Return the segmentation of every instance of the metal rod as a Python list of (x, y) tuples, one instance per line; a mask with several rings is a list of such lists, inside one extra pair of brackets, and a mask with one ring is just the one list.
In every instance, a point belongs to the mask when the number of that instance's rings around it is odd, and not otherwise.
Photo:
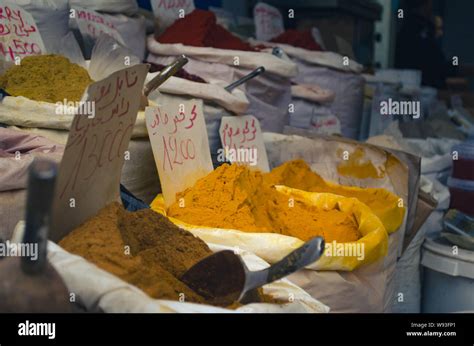
[(251, 79), (259, 75), (264, 72), (265, 72), (265, 68), (262, 66), (259, 67), (247, 75), (225, 87), (225, 91), (226, 89), (229, 93), (230, 92), (237, 87)]
[(54, 162), (46, 160), (35, 160), (30, 166), (29, 172), (27, 196), (26, 211), (26, 218), (25, 230), (23, 240), (24, 246), (30, 250), (28, 256), (22, 257), (21, 264), (22, 270), (28, 274), (36, 274), (42, 272), (46, 263), (47, 247), (47, 241), (55, 181), (57, 176), (57, 166)]
[(151, 92), (157, 88), (162, 84), (168, 79), (180, 70), (184, 65), (188, 63), (188, 59), (185, 55), (181, 55), (183, 56), (178, 57), (174, 62), (167, 66), (155, 77), (145, 85), (143, 92), (145, 96), (148, 96)]

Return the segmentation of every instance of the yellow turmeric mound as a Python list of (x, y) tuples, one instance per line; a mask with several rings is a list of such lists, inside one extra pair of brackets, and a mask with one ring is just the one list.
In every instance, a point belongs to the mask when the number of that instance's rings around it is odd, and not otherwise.
[(205, 177), (197, 181), (195, 185), (181, 193), (177, 197), (177, 201), (168, 208), (168, 215), (174, 217), (190, 224), (220, 228), (233, 229), (249, 232), (271, 232), (296, 237), (304, 241), (318, 235), (323, 236), (327, 242), (348, 242), (358, 240), (361, 236), (358, 230), (358, 225), (354, 216), (336, 209), (332, 210), (324, 210), (293, 200), (288, 196), (275, 190), (270, 184), (266, 183), (261, 172), (249, 170), (246, 166), (224, 164)]
[(13, 96), (22, 96), (37, 101), (41, 101), (55, 103), (65, 99), (69, 102), (76, 102), (80, 100), (86, 88), (92, 81), (87, 71), (79, 65), (72, 63), (65, 57), (57, 55), (39, 55), (22, 58), (20, 65), (16, 65), (7, 70), (5, 74), (0, 77), (0, 87)]
[[(358, 147), (349, 157), (349, 159), (342, 162), (337, 166), (337, 170), (340, 175), (345, 176), (349, 176), (360, 179), (364, 179), (368, 178), (379, 179), (385, 177), (385, 171), (381, 169), (376, 167), (370, 160), (364, 159), (365, 155), (364, 148)], [(342, 150), (338, 150), (339, 157), (343, 157)]]
[(380, 218), (389, 233), (396, 230), (400, 225), (403, 219), (404, 213), (404, 208), (399, 206), (399, 197), (386, 190), (381, 188), (363, 188), (351, 187), (329, 183), (325, 181), (317, 173), (313, 172), (305, 161), (300, 159), (287, 162), (264, 175), (265, 182), (270, 185), (284, 185), (289, 187), (312, 192), (327, 193), (331, 193), (343, 196), (356, 198), (365, 204), (372, 210), (374, 214)]

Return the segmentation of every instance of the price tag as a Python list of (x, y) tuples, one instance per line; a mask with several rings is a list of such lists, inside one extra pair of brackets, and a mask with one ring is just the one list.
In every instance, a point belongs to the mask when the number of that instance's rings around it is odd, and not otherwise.
[(82, 8), (78, 7), (73, 7), (73, 15), (77, 22), (80, 31), (82, 36), (91, 38), (95, 40), (102, 34), (107, 34), (113, 38), (118, 42), (123, 45), (125, 45), (124, 41), (122, 37), (118, 31), (113, 23), (105, 16), (95, 11)]
[(226, 116), (222, 117), (220, 128), (220, 136), (223, 149), (218, 158), (219, 162), (222, 158), (223, 154), (225, 158), (232, 163), (238, 163), (256, 167), (262, 171), (269, 172), (269, 164), (266, 151), (264, 144), (262, 133), (258, 119), (251, 115), (244, 116)]
[(147, 107), (145, 112), (147, 129), (159, 175), (166, 207), (176, 201), (176, 193), (183, 191), (187, 188), (193, 186), (196, 181), (205, 176), (213, 170), (207, 133), (203, 112), (202, 100), (193, 99), (188, 101), (177, 101), (154, 107)]
[(140, 98), (149, 65), (141, 64), (115, 72), (108, 77), (89, 86), (74, 117), (59, 172), (55, 190), (55, 198), (53, 202), (51, 240), (57, 241), (89, 218), (97, 214), (100, 209), (119, 198), (119, 188), (121, 173), (140, 103)]
[(15, 58), (20, 59), (26, 56), (33, 55), (40, 55), (46, 53), (45, 47), (37, 26), (32, 16), (26, 11), (20, 7), (12, 3), (4, 4), (0, 4), (0, 54), (6, 61), (15, 61)]
[(283, 18), (279, 10), (276, 8), (267, 4), (259, 2), (254, 8), (254, 19), (256, 32), (256, 36), (257, 40), (268, 41), (273, 38), (278, 36), (284, 32)]
[(173, 24), (177, 19), (181, 18), (195, 10), (194, 0), (151, 0), (151, 4), (154, 15), (157, 19), (159, 28), (161, 32)]

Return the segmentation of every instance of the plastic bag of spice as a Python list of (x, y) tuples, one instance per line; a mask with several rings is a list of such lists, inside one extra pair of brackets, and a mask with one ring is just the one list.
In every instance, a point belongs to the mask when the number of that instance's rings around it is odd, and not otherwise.
[[(325, 193), (312, 193), (283, 186), (277, 186), (277, 191), (284, 193), (296, 203), (300, 202), (321, 210), (338, 210), (351, 215), (355, 218), (361, 238), (355, 241), (340, 243), (335, 240), (326, 244), (326, 250), (323, 256), (315, 263), (309, 266), (308, 269), (317, 270), (336, 270), (351, 271), (361, 266), (372, 263), (386, 255), (388, 235), (382, 223), (371, 211), (368, 207), (356, 199)], [(251, 252), (271, 263), (275, 263), (289, 253), (303, 244), (303, 240), (290, 236), (274, 233), (255, 233), (231, 229), (223, 229), (192, 225), (172, 217), (169, 217), (173, 222), (207, 242), (237, 247)], [(151, 205), (152, 209), (162, 214), (167, 215), (162, 195), (158, 195)], [(327, 220), (327, 230), (331, 233), (331, 220)]]
[[(296, 274), (290, 278), (313, 296), (331, 306), (332, 311), (341, 312), (389, 312), (398, 292), (394, 284), (395, 267), (397, 263), (397, 256), (400, 256), (405, 230), (411, 229), (416, 215), (416, 204), (418, 187), (419, 171), (418, 165), (403, 153), (359, 142), (343, 139), (339, 137), (317, 136), (306, 131), (292, 131), (287, 135), (264, 133), (264, 140), (271, 167), (276, 167), (296, 158), (302, 159), (327, 182), (331, 182), (340, 185), (372, 190), (384, 189), (400, 197), (405, 208), (405, 216), (397, 231), (389, 234), (389, 242), (388, 255), (375, 263), (361, 267), (351, 272), (323, 272), (307, 271)], [(386, 207), (374, 212), (386, 226), (387, 230), (391, 228), (383, 219), (384, 210), (394, 210), (400, 203), (387, 201)], [(349, 160), (344, 160), (344, 153), (349, 154)], [(342, 296), (347, 299), (336, 298)]]
[[(399, 229), (403, 235), (410, 205), (409, 184), (409, 167), (393, 154), (382, 148), (337, 137), (321, 136), (316, 135), (312, 138), (307, 138), (308, 132), (291, 130), (295, 133), (301, 133), (301, 135), (284, 135), (272, 133), (264, 133), (264, 140), (271, 167), (278, 167), (281, 176), (291, 177), (291, 172), (297, 172), (298, 176), (293, 177), (290, 182), (279, 184), (310, 191), (329, 192), (345, 196), (358, 198), (371, 207), (373, 212), (380, 218), (388, 233), (393, 233)], [(305, 166), (309, 166), (313, 172), (317, 172), (318, 179), (311, 176), (312, 174), (294, 160), (295, 156), (301, 162), (306, 162)], [(308, 177), (321, 183), (313, 187), (309, 184)]]

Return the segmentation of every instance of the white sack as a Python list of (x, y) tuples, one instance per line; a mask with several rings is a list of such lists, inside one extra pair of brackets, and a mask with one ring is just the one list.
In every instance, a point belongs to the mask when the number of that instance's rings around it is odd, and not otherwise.
[[(130, 51), (142, 61), (145, 57), (146, 47), (146, 21), (145, 17), (141, 15), (127, 16), (123, 14), (112, 14), (100, 13), (106, 20), (106, 21), (111, 23), (120, 35), (125, 46), (130, 49)], [(84, 53), (86, 57), (90, 56), (95, 40), (90, 37), (83, 37), (79, 31), (78, 25), (75, 19), (71, 18), (69, 21), (69, 28), (82, 37)], [(82, 7), (86, 9), (92, 9), (87, 7)]]
[(325, 51), (314, 51), (282, 43), (262, 41), (251, 39), (248, 41), (253, 45), (262, 45), (270, 47), (279, 47), (289, 56), (306, 62), (310, 64), (332, 68), (342, 71), (360, 73), (363, 69), (363, 65), (360, 64), (353, 60), (349, 59), (347, 65), (344, 60), (345, 57), (335, 52)]
[(421, 254), (421, 247), (426, 236), (434, 233), (438, 233), (444, 228), (443, 223), (443, 217), (449, 207), (450, 198), (449, 189), (438, 181), (434, 179), (430, 179), (422, 175), (420, 183), (420, 189), (429, 194), (439, 203), (436, 208), (429, 216), (411, 242), (400, 259), (397, 264), (394, 283), (397, 294), (401, 293), (403, 296), (403, 301), (394, 300), (392, 308), (393, 312), (402, 313), (419, 313), (421, 310), (421, 285), (422, 287), (420, 266)]
[(331, 90), (335, 93), (335, 98), (331, 106), (331, 110), (340, 120), (343, 135), (350, 138), (357, 139), (359, 135), (362, 118), (365, 80), (361, 75), (347, 72), (343, 72), (326, 67), (309, 64), (309, 63), (296, 58), (294, 59), (298, 64), (299, 74), (294, 79), (297, 83), (306, 84), (316, 84), (323, 88)]
[(109, 13), (120, 13), (130, 15), (136, 14), (138, 12), (139, 8), (136, 0), (96, 0), (92, 1), (88, 0), (69, 0), (70, 6), (73, 7), (80, 7), (100, 12)]
[(356, 269), (352, 272), (334, 271), (324, 271), (302, 270), (290, 276), (289, 279), (307, 292), (314, 298), (331, 307), (331, 312), (340, 313), (374, 313), (391, 312), (393, 302), (395, 298), (395, 287), (393, 282), (394, 278), (400, 232), (396, 232), (389, 236), (389, 246), (387, 256), (372, 264)]
[[(209, 83), (200, 83), (176, 77), (171, 77), (157, 89), (162, 93), (189, 96), (213, 102), (234, 113), (238, 114), (242, 114), (246, 112), (249, 106), (249, 102), (244, 92), (238, 89), (234, 89), (231, 94), (223, 88), (228, 84), (223, 81), (209, 81)], [(160, 73), (159, 72), (154, 73), (149, 73), (146, 78), (146, 83)]]
[[(184, 54), (189, 57), (211, 63), (218, 63), (230, 66), (237, 66), (253, 70), (260, 66), (264, 66), (267, 72), (283, 77), (290, 78), (296, 76), (298, 72), (298, 66), (294, 63), (277, 57), (267, 52), (258, 52), (234, 50), (220, 49), (209, 47), (201, 47), (187, 46), (179, 43), (175, 44), (165, 44), (157, 42), (152, 34), (147, 39), (147, 47), (151, 54), (159, 56), (176, 56)], [(238, 58), (238, 64), (236, 64), (236, 58)]]
[(67, 35), (69, 31), (69, 27), (68, 23), (69, 19), (69, 11), (68, 0), (7, 0), (18, 5), (30, 13), (33, 17), (37, 25), (47, 52), (53, 52), (58, 42), (61, 41), (63, 37)]

